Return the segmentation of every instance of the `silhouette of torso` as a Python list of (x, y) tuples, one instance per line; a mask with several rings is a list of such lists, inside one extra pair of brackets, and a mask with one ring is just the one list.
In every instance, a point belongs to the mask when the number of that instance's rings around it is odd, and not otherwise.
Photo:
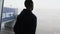
[(21, 12), (22, 13), (18, 15), (17, 18), (16, 23), (14, 27), (14, 29), (15, 33), (19, 33), (26, 34), (35, 34), (36, 26), (37, 22), (36, 24), (37, 20), (36, 16), (29, 10), (25, 9)]

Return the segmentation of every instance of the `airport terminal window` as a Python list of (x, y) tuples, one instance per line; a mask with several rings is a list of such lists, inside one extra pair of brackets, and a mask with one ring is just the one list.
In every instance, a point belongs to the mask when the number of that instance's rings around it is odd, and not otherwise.
[(17, 9), (14, 5), (14, 1), (10, 0), (4, 0), (4, 3), (2, 16), (2, 22), (8, 22), (15, 19), (16, 18), (15, 15), (16, 17), (15, 13), (17, 10)]
[[(2, 24), (1, 25), (2, 31), (7, 31), (5, 30), (9, 31), (12, 31), (13, 25), (14, 27), (14, 22), (16, 18), (18, 9), (15, 5), (15, 0), (4, 0), (4, 2), (2, 14)], [(8, 27), (9, 27), (9, 28), (8, 29)]]

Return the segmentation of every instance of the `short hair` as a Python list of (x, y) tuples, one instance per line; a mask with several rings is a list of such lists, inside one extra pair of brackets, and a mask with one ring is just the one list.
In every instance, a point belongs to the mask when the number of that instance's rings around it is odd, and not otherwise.
[(26, 0), (25, 3), (24, 3), (26, 8), (30, 6), (32, 3), (33, 5), (33, 1), (31, 0)]

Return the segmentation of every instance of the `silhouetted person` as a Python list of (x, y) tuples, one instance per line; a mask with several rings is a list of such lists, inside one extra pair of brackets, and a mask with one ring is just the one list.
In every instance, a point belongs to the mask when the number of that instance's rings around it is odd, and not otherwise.
[(16, 23), (14, 27), (14, 30), (15, 34), (19, 34), (17, 33), (22, 34), (35, 34), (37, 22), (37, 20), (36, 16), (32, 13), (33, 7), (33, 2), (31, 1), (25, 1), (25, 7), (27, 8), (22, 10), (24, 11), (20, 12), (22, 13), (18, 15), (17, 18)]

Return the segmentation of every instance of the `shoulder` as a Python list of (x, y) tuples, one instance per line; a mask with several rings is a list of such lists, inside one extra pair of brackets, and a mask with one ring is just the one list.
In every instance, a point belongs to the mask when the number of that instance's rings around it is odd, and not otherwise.
[(32, 13), (33, 18), (37, 19), (36, 15)]

